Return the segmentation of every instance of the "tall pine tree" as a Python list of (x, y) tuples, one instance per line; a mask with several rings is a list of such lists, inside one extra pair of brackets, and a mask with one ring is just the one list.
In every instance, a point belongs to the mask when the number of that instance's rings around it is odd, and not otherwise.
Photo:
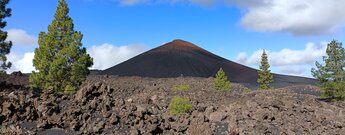
[(6, 32), (2, 30), (5, 26), (6, 28), (7, 23), (4, 19), (11, 16), (11, 9), (6, 7), (9, 2), (9, 0), (0, 0), (0, 75), (4, 75), (5, 74), (5, 70), (11, 67), (11, 63), (7, 61), (7, 59), (6, 55), (10, 53), (10, 50), (12, 46), (12, 42), (10, 41), (6, 41), (7, 36), (7, 32)]
[(338, 42), (335, 39), (328, 44), (326, 52), (327, 54), (328, 55), (323, 57), (324, 65), (318, 62), (316, 62), (316, 68), (318, 69), (313, 68), (312, 71), (312, 75), (318, 80), (318, 84), (322, 87), (323, 91), (323, 92), (322, 96), (326, 98), (337, 98), (344, 99), (345, 97), (345, 51), (343, 47), (342, 48), (342, 43)]
[(30, 77), (30, 83), (34, 88), (49, 89), (55, 90), (57, 92), (68, 92), (76, 90), (81, 83), (85, 80), (87, 75), (89, 72), (88, 67), (91, 67), (93, 65), (92, 58), (86, 53), (86, 49), (82, 45), (82, 33), (74, 30), (74, 25), (72, 19), (68, 16), (69, 10), (68, 6), (65, 0), (60, 0), (54, 16), (54, 19), (51, 24), (48, 28), (48, 32), (41, 32), (39, 35), (39, 39), (38, 41), (39, 47), (35, 49), (35, 55), (33, 61), (34, 66), (38, 72), (33, 72)]
[(261, 63), (260, 68), (258, 72), (259, 77), (257, 81), (259, 83), (260, 87), (260, 89), (264, 90), (271, 89), (270, 84), (271, 83), (273, 82), (273, 76), (270, 72), (269, 67), (270, 69), (270, 66), (268, 62), (268, 57), (264, 49), (262, 56), (261, 57)]

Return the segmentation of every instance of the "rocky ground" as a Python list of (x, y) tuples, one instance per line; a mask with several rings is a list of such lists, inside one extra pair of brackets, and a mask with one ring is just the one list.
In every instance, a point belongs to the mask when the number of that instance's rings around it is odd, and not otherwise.
[[(88, 78), (77, 92), (69, 95), (57, 96), (48, 91), (41, 92), (35, 91), (30, 91), (18, 84), (0, 88), (0, 121), (1, 125), (0, 134), (114, 134), (118, 135), (137, 134), (172, 134), (208, 135), (213, 134), (217, 135), (256, 134), (345, 134), (345, 102), (328, 102), (318, 99), (315, 95), (319, 95), (319, 89), (314, 86), (292, 86), (288, 88), (282, 88), (270, 91), (250, 91), (241, 85), (235, 84), (232, 92), (223, 92), (213, 89), (212, 78), (172, 78), (160, 79), (133, 77), (92, 76)], [(187, 113), (177, 116), (170, 115), (168, 108), (171, 98), (177, 95), (190, 98), (193, 106), (192, 110)], [(192, 88), (188, 91), (175, 91), (172, 86), (179, 84), (189, 84)]]

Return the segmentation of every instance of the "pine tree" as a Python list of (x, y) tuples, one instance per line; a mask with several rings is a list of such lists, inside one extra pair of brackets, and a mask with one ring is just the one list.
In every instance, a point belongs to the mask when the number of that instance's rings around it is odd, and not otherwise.
[(323, 91), (322, 96), (326, 98), (337, 98), (344, 99), (345, 97), (345, 51), (343, 47), (342, 48), (342, 43), (338, 42), (335, 39), (328, 44), (326, 52), (327, 54), (328, 55), (323, 57), (324, 65), (318, 62), (316, 62), (316, 68), (318, 69), (313, 68), (312, 71), (312, 75), (318, 80), (318, 84), (322, 87)]
[(231, 90), (232, 86), (226, 75), (226, 73), (222, 70), (224, 69), (220, 68), (216, 75), (216, 77), (214, 81), (214, 86), (216, 90), (227, 91)]
[(264, 49), (262, 56), (261, 57), (261, 61), (260, 70), (258, 72), (259, 77), (257, 81), (259, 83), (260, 87), (260, 89), (265, 90), (271, 89), (270, 84), (271, 83), (273, 82), (273, 76), (270, 72), (269, 67), (270, 69), (270, 66), (268, 62), (268, 57)]
[(7, 23), (4, 19), (11, 16), (11, 9), (6, 7), (6, 6), (9, 2), (9, 0), (0, 0), (0, 75), (4, 75), (5, 74), (5, 70), (11, 67), (11, 63), (7, 61), (7, 59), (6, 55), (10, 53), (10, 50), (12, 46), (12, 42), (10, 41), (6, 41), (7, 36), (7, 32), (6, 32), (2, 30), (5, 26), (6, 28)]
[(72, 19), (68, 16), (69, 10), (68, 6), (65, 0), (60, 0), (54, 16), (54, 19), (48, 28), (48, 33), (42, 32), (39, 35), (39, 39), (38, 41), (39, 47), (35, 49), (35, 55), (33, 61), (34, 66), (38, 72), (33, 72), (30, 78), (30, 82), (33, 88), (39, 88), (47, 90), (53, 90), (59, 93), (64, 92), (68, 92), (76, 90), (81, 83), (85, 80), (87, 75), (89, 72), (88, 67), (91, 67), (93, 65), (92, 58), (86, 53), (86, 49), (82, 45), (82, 38), (83, 36), (81, 32), (74, 31), (74, 25)]

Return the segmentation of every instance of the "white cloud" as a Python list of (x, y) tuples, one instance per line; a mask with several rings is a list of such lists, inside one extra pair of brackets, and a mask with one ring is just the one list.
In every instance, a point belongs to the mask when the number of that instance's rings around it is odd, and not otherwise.
[(34, 36), (28, 34), (25, 30), (19, 29), (9, 29), (11, 30), (7, 30), (8, 34), (7, 41), (12, 41), (14, 45), (33, 45), (37, 44), (37, 38)]
[[(133, 57), (145, 51), (146, 49), (144, 46), (140, 45), (118, 46), (116, 46), (109, 44), (103, 44), (99, 46), (91, 46), (93, 47), (87, 49), (89, 54), (93, 57), (94, 63), (93, 67), (90, 69), (105, 69), (120, 63)], [(9, 73), (11, 73), (16, 71), (20, 71), (24, 73), (31, 73), (34, 69), (32, 61), (34, 57), (34, 52), (27, 52), (22, 55), (11, 53), (7, 56), (8, 60), (12, 63), (12, 67), (6, 71)]]
[(288, 74), (288, 75), (301, 76), (305, 76), (310, 77), (311, 73), (310, 75), (311, 67), (305, 65), (301, 66), (291, 65), (293, 66), (284, 66), (278, 67), (278, 69), (279, 73)]
[[(303, 50), (296, 50), (288, 49), (286, 48), (279, 51), (265, 51), (267, 52), (268, 58), (270, 64), (273, 68), (277, 68), (276, 72), (292, 75), (298, 75), (309, 76), (310, 78), (310, 70), (314, 65), (315, 61), (319, 60), (324, 56), (326, 55), (327, 42), (323, 42), (319, 44), (312, 43), (308, 43)], [(239, 53), (236, 58), (235, 61), (240, 63), (246, 65), (257, 67), (260, 63), (263, 50), (258, 50), (248, 56), (246, 52)]]
[[(326, 55), (327, 42), (323, 42), (319, 44), (309, 43), (308, 43), (303, 50), (296, 50), (288, 49), (286, 48), (276, 52), (267, 51), (267, 53), (269, 57), (269, 61), (272, 66), (276, 66), (295, 65), (301, 65), (314, 63), (317, 60)], [(257, 50), (249, 57), (248, 57), (242, 53), (238, 54), (237, 58), (239, 59), (240, 58), (241, 59), (236, 61), (246, 64), (252, 65), (256, 65), (260, 64), (262, 52), (262, 50)]]
[(105, 43), (99, 46), (92, 46), (92, 47), (88, 49), (88, 53), (93, 57), (94, 63), (92, 69), (100, 69), (102, 70), (110, 67), (120, 63), (133, 57), (145, 51), (146, 49), (144, 46), (140, 45), (119, 46), (113, 46), (115, 45)]
[(115, 0), (124, 5), (150, 4), (165, 3), (171, 4), (180, 3), (186, 3), (207, 6), (218, 4), (225, 4), (234, 5), (243, 10), (243, 16), (240, 21), (242, 26), (250, 30), (261, 32), (285, 32), (300, 36), (309, 36), (318, 35), (333, 34), (341, 31), (345, 24), (345, 8), (342, 7), (345, 5), (345, 0)]
[(9, 61), (12, 63), (12, 67), (6, 71), (9, 73), (11, 73), (17, 71), (21, 71), (23, 73), (31, 73), (34, 69), (32, 62), (32, 61), (34, 57), (34, 52), (28, 52), (21, 56), (16, 54), (11, 53), (7, 56)]
[(244, 10), (244, 15), (241, 21), (242, 26), (248, 29), (261, 32), (286, 32), (291, 33), (294, 35), (312, 35), (329, 34), (337, 32), (344, 26), (345, 22), (345, 8), (343, 7), (345, 4), (345, 0), (226, 0), (231, 3), (238, 6)]
[(248, 58), (247, 57), (247, 53), (246, 52), (242, 52), (238, 54), (235, 60), (236, 62), (245, 64)]

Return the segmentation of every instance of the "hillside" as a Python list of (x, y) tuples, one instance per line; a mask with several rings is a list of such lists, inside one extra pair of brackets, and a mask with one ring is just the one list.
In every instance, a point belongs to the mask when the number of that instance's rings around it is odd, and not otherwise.
[[(148, 51), (124, 62), (114, 66), (101, 72), (101, 74), (124, 76), (136, 76), (147, 77), (164, 78), (185, 76), (194, 77), (214, 77), (214, 76), (221, 66), (227, 74), (230, 81), (243, 84), (245, 86), (253, 88), (258, 86), (257, 81), (258, 75), (256, 70), (234, 62), (230, 61), (205, 50), (191, 43), (181, 40), (175, 40), (173, 41)], [(315, 80), (313, 79), (301, 77), (290, 76), (274, 74), (274, 78), (275, 82), (273, 84), (274, 87), (283, 87), (291, 85), (308, 84), (314, 84)]]

